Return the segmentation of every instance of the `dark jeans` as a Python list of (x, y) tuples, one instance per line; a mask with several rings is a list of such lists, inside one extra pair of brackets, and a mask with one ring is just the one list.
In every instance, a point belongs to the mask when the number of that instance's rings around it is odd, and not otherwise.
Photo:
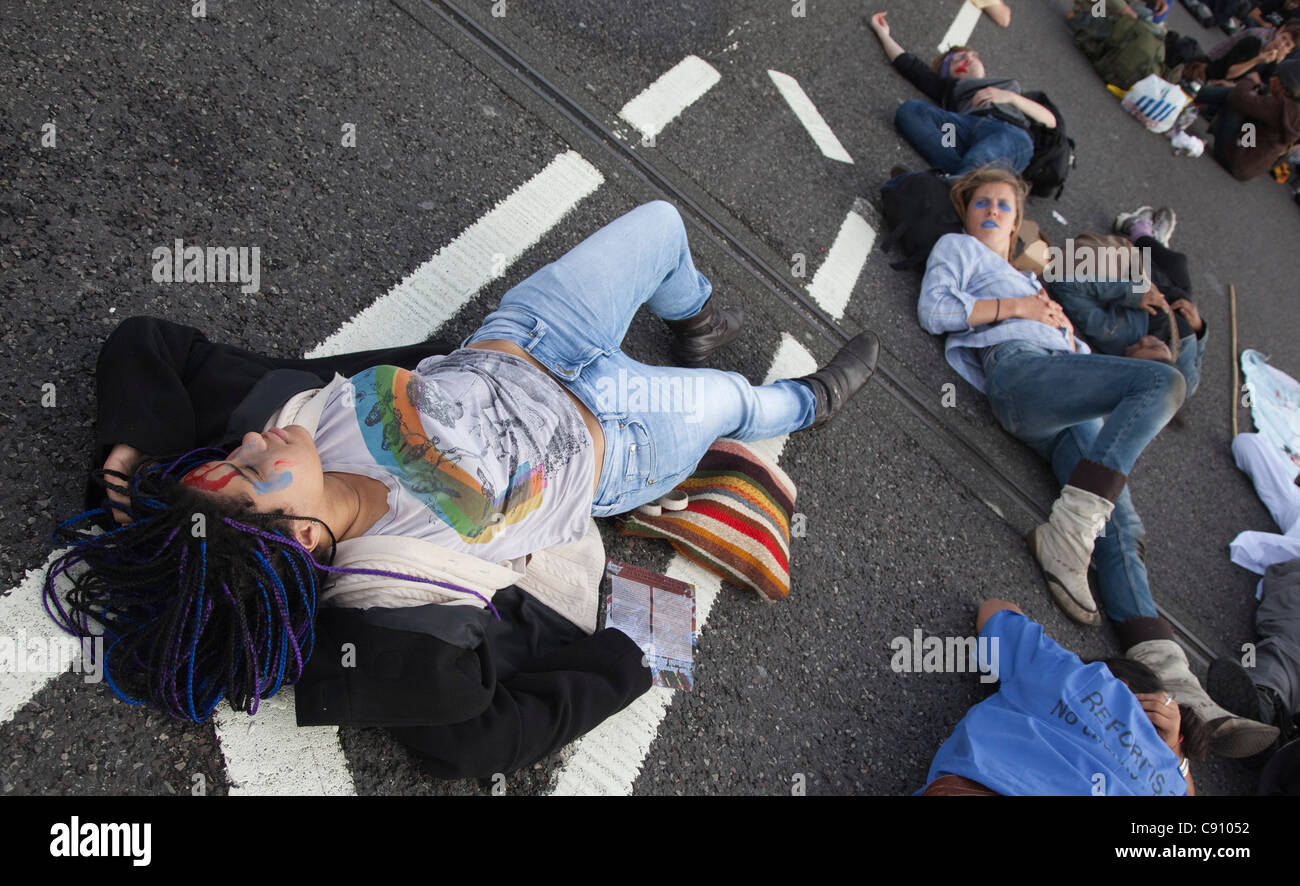
[(1000, 166), (1018, 174), (1027, 167), (1033, 156), (1033, 141), (1028, 132), (1019, 126), (988, 116), (974, 116), (947, 111), (927, 101), (909, 100), (900, 105), (895, 116), (896, 127), (905, 140), (922, 155), (931, 166), (949, 174), (964, 174), (989, 164)]
[[(1138, 238), (1134, 245), (1141, 249), (1150, 249), (1151, 263), (1150, 275), (1152, 280), (1164, 295), (1170, 304), (1180, 299), (1192, 300), (1192, 284), (1186, 255), (1168, 248), (1151, 236)], [(1168, 315), (1162, 312), (1149, 317), (1148, 334), (1156, 336), (1167, 342), (1171, 340)], [(1175, 313), (1178, 329), (1178, 339), (1183, 339), (1194, 332), (1189, 323), (1181, 314)]]
[[(1004, 428), (1048, 460), (1059, 483), (1066, 484), (1081, 458), (1085, 457), (1128, 475), (1140, 454), (1183, 403), (1186, 387), (1183, 377), (1175, 368), (1156, 362), (1101, 355), (1052, 354), (1030, 343), (1012, 340), (992, 348), (985, 356), (986, 390), (992, 412)], [(1116, 502), (1112, 516), (1093, 549), (1101, 601), (1112, 621), (1158, 616), (1149, 587), (1144, 558), (1145, 532), (1126, 487)]]
[(1262, 581), (1262, 597), (1255, 616), (1257, 632), (1261, 639), (1257, 647), (1256, 669), (1253, 678), (1255, 682), (1272, 688), (1280, 697), (1292, 715), (1300, 710), (1300, 559), (1270, 566)]
[(1242, 115), (1227, 104), (1227, 99), (1233, 88), (1224, 86), (1204, 86), (1197, 95), (1196, 101), (1203, 109), (1214, 113), (1211, 130), (1214, 137), (1214, 156), (1219, 163), (1232, 172), (1227, 148), (1242, 136), (1246, 120)]

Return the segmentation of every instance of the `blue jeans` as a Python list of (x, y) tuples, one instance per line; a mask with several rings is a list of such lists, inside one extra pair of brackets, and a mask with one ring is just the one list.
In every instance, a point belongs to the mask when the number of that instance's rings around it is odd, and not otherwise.
[[(895, 125), (900, 133), (932, 166), (950, 174), (964, 174), (988, 164), (997, 165), (1019, 174), (1028, 166), (1033, 156), (1033, 142), (1027, 131), (1020, 127), (989, 116), (973, 116), (947, 111), (927, 101), (909, 100), (900, 105), (895, 116)], [(945, 131), (946, 124), (951, 124), (951, 129)]]
[[(1101, 355), (1054, 354), (1026, 342), (1014, 341), (995, 346), (985, 357), (986, 386), (992, 412), (1004, 428), (1048, 460), (1059, 483), (1066, 485), (1080, 459), (1085, 457), (1128, 475), (1145, 446), (1155, 437), (1182, 404), (1186, 388), (1184, 377), (1174, 367), (1151, 361)], [(1126, 486), (1117, 500), (1110, 520), (1093, 548), (1099, 592), (1108, 615), (1114, 621), (1158, 616), (1150, 590), (1144, 558), (1145, 532)]]
[(509, 340), (530, 353), (600, 420), (605, 440), (604, 461), (592, 508), (593, 517), (626, 512), (666, 494), (692, 473), (703, 455), (719, 436), (749, 441), (774, 437), (810, 426), (815, 416), (816, 397), (807, 385), (789, 379), (755, 387), (739, 374), (709, 369), (651, 366), (634, 361), (619, 349), (633, 316), (643, 304), (664, 320), (686, 319), (699, 312), (711, 294), (711, 284), (693, 265), (682, 220), (673, 205), (659, 200), (639, 207), (608, 224), (561, 257), (508, 291), (499, 306), (461, 346), (488, 339)]

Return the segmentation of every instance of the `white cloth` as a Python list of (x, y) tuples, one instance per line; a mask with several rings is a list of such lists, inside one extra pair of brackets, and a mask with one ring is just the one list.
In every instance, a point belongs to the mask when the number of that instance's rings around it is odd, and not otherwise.
[(1245, 387), (1250, 399), (1251, 416), (1258, 432), (1275, 447), (1282, 458), (1290, 462), (1288, 469), (1291, 478), (1295, 478), (1300, 469), (1300, 382), (1269, 363), (1264, 355), (1252, 349), (1245, 349), (1240, 357)]
[(1262, 575), (1270, 565), (1300, 557), (1300, 489), (1293, 480), (1295, 473), (1273, 444), (1258, 433), (1241, 433), (1233, 440), (1232, 449), (1238, 467), (1250, 477), (1261, 500), (1268, 509), (1282, 533), (1247, 531), (1240, 533), (1230, 544), (1231, 562)]

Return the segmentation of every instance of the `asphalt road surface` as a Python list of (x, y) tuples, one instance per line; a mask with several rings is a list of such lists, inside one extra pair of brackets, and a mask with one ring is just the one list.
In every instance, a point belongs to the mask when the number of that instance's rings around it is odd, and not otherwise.
[[(156, 313), (257, 351), (300, 356), (415, 274), (446, 308), (430, 329), (389, 328), (393, 341), (468, 335), (507, 289), (611, 219), (647, 200), (671, 198), (685, 214), (697, 262), (723, 303), (744, 309), (746, 333), (712, 364), (761, 381), (773, 370), (827, 360), (846, 336), (868, 327), (882, 336), (884, 373), (830, 429), (786, 440), (780, 461), (796, 483), (807, 535), (793, 540), (793, 593), (777, 606), (722, 584), (698, 636), (696, 690), (654, 696), (594, 739), (503, 780), (438, 782), (380, 729), (293, 730), (286, 696), (255, 720), (228, 714), (207, 725), (187, 725), (127, 704), (77, 675), (0, 675), (0, 790), (5, 795), (319, 792), (368, 794), (597, 793), (674, 794), (905, 794), (922, 787), (933, 753), (983, 690), (972, 674), (897, 674), (890, 669), (892, 637), (970, 635), (978, 602), (993, 595), (1015, 600), (1065, 646), (1086, 657), (1118, 653), (1113, 631), (1076, 627), (1054, 607), (1021, 540), (1056, 494), (1046, 465), (997, 426), (982, 398), (945, 365), (940, 343), (916, 324), (917, 274), (894, 271), (871, 237), (880, 231), (878, 191), (893, 164), (922, 164), (892, 128), (893, 109), (915, 91), (889, 67), (865, 21), (872, 9), (853, 2), (542, 0), (298, 4), (209, 0), (202, 18), (188, 4), (129, 0), (111, 4), (4, 4), (0, 50), (0, 279), (3, 283), (0, 534), (1, 628), (54, 632), (34, 615), (30, 571), (46, 563), (52, 524), (79, 511), (94, 407), (93, 365), (102, 340), (122, 317)], [(1172, 245), (1191, 256), (1196, 296), (1211, 336), (1199, 392), (1145, 453), (1132, 477), (1156, 599), (1202, 648), (1225, 654), (1251, 638), (1254, 576), (1228, 563), (1227, 542), (1239, 531), (1273, 526), (1229, 452), (1232, 386), (1227, 285), (1238, 291), (1240, 342), (1300, 373), (1295, 308), (1297, 208), (1288, 189), (1269, 180), (1237, 183), (1208, 158), (1184, 159), (1126, 115), (1074, 47), (1063, 19), (1067, 0), (1015, 3), (1011, 29), (977, 20), (970, 39), (990, 68), (1052, 95), (1078, 144), (1078, 164), (1060, 201), (1032, 200), (1028, 212), (1056, 243), (1138, 204), (1173, 205), (1179, 220)], [(260, 285), (154, 282), (152, 251), (175, 243), (260, 248)], [(699, 95), (647, 137), (619, 111), (690, 56)], [(903, 2), (889, 12), (895, 38), (925, 58), (936, 51), (962, 7), (959, 1)], [(1212, 757), (1196, 774), (1203, 794), (1251, 794), (1256, 775), (1235, 762)], [(604, 525), (609, 556), (678, 571), (665, 545), (623, 538)], [(668, 363), (668, 333), (653, 317), (634, 322), (626, 347), (639, 360)], [(770, 72), (793, 77), (834, 138), (815, 140)], [(470, 250), (465, 291), (441, 291), (437, 282), (458, 243)], [(491, 212), (502, 202), (517, 217), (524, 200), (537, 230), (519, 233)], [(1170, 25), (1209, 44), (1217, 39), (1175, 6)]]

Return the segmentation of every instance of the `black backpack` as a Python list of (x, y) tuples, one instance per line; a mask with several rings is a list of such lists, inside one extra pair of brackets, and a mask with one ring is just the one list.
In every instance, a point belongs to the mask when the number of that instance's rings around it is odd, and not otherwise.
[(1031, 120), (1030, 134), (1034, 144), (1034, 152), (1031, 160), (1021, 177), (1030, 185), (1032, 196), (1048, 196), (1059, 199), (1069, 172), (1076, 167), (1075, 141), (1067, 135), (1063, 115), (1044, 93), (1035, 91), (1023, 93), (1025, 97), (1046, 107), (1056, 118), (1056, 128), (1049, 128)]
[(881, 189), (883, 217), (889, 232), (881, 242), (881, 249), (887, 251), (895, 245), (900, 247), (903, 257), (890, 265), (897, 270), (920, 268), (925, 264), (934, 245), (944, 234), (962, 232), (963, 226), (950, 197), (951, 186), (944, 180), (931, 172), (914, 172), (903, 177), (893, 185)]

